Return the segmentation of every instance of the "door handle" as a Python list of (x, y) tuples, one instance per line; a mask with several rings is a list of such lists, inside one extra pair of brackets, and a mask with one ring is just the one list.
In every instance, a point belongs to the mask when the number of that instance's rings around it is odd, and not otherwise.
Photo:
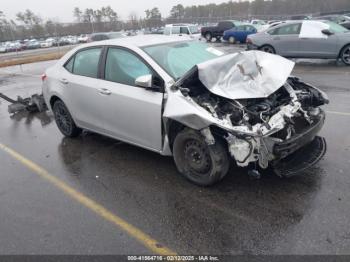
[(65, 85), (69, 84), (69, 81), (68, 80), (63, 78), (63, 79), (60, 80), (61, 83)]
[(99, 93), (103, 95), (111, 95), (111, 91), (105, 88), (101, 88), (100, 90), (99, 88)]
[(280, 40), (282, 38), (278, 37), (274, 37), (276, 38), (273, 38), (273, 40)]

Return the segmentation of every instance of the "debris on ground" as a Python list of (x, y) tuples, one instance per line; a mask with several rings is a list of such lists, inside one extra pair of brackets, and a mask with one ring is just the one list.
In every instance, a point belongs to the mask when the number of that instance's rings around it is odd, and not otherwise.
[(30, 97), (26, 98), (23, 98), (19, 96), (18, 95), (17, 100), (15, 100), (1, 93), (0, 92), (0, 97), (10, 103), (8, 107), (8, 111), (10, 114), (14, 114), (22, 111), (35, 112), (43, 112), (47, 110), (47, 107), (44, 100), (43, 95), (35, 94)]

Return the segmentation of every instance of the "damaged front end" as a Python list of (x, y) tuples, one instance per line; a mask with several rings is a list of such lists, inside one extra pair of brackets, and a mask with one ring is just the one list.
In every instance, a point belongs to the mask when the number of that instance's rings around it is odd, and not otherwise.
[[(163, 118), (175, 120), (193, 129), (200, 130), (208, 145), (215, 143), (215, 136), (223, 137), (227, 142), (229, 153), (239, 167), (246, 167), (254, 162), (264, 169), (273, 166), (279, 176), (290, 176), (316, 163), (323, 157), (326, 147), (325, 140), (316, 136), (324, 125), (325, 117), (325, 112), (319, 107), (329, 102), (326, 94), (316, 88), (290, 76), (294, 63), (281, 57), (256, 51), (250, 51), (227, 56), (209, 61), (204, 64), (198, 65), (175, 84), (168, 96)], [(308, 155), (303, 154), (303, 158), (291, 160), (291, 156), (296, 155), (304, 148)], [(310, 145), (315, 145), (315, 150), (310, 149)]]

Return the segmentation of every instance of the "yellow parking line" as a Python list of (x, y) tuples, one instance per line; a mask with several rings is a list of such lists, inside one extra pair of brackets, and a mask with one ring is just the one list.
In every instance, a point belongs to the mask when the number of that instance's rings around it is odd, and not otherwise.
[(327, 113), (332, 114), (334, 114), (346, 116), (350, 116), (350, 113), (345, 112), (331, 111), (327, 111)]
[(21, 155), (12, 149), (0, 143), (0, 149), (2, 150), (31, 170), (35, 173), (49, 182), (69, 196), (76, 201), (89, 209), (104, 219), (112, 223), (117, 226), (142, 244), (147, 248), (156, 254), (163, 255), (176, 255), (176, 253), (170, 249), (159, 244), (159, 242), (149, 236), (137, 228), (127, 222), (102, 206), (93, 200), (71, 187), (69, 185), (52, 175), (47, 171), (43, 168)]

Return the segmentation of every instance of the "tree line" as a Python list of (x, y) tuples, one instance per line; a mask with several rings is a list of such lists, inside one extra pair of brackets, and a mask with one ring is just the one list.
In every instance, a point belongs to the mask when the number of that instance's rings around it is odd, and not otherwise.
[(201, 24), (211, 22), (216, 22), (222, 19), (249, 19), (253, 18), (274, 19), (288, 18), (288, 16), (296, 14), (307, 14), (329, 12), (343, 10), (350, 10), (350, 0), (256, 0), (252, 1), (238, 0), (215, 4), (184, 6), (179, 4), (172, 7), (168, 16), (163, 17), (158, 8), (156, 7), (145, 10), (144, 16), (140, 17), (134, 12), (131, 12), (126, 20), (121, 20), (115, 10), (109, 6), (103, 7), (99, 9), (94, 9), (88, 8), (83, 10), (77, 7), (73, 11), (74, 22), (65, 24), (53, 19), (43, 20), (39, 15), (28, 9), (23, 12), (17, 13), (15, 19), (7, 19), (4, 13), (0, 10), (0, 41), (53, 36), (73, 35), (102, 31), (118, 31), (123, 29), (132, 30), (143, 28), (152, 28), (161, 26), (167, 23), (184, 22)]

